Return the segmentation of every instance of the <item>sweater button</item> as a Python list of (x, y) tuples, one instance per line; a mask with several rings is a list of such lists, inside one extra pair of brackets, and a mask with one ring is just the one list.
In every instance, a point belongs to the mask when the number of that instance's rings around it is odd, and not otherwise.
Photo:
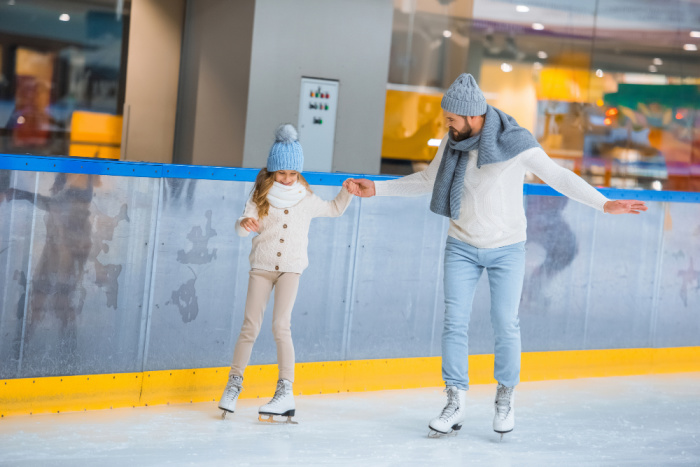
[(280, 243), (284, 243), (284, 239), (280, 239)]
[(284, 213), (287, 214), (290, 212), (287, 210), (285, 210)]
[(281, 252), (278, 252), (277, 255), (279, 257), (281, 257)]
[(275, 266), (275, 270), (279, 270), (279, 266)]
[(285, 230), (287, 228), (287, 224), (284, 224), (283, 227)]

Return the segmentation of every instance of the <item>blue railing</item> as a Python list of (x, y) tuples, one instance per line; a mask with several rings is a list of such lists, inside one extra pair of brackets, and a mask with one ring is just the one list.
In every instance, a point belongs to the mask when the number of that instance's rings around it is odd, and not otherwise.
[[(259, 169), (153, 163), (58, 157), (41, 157), (26, 155), (0, 154), (0, 170), (23, 170), (85, 174), (158, 178), (171, 178), (240, 181), (254, 181)], [(700, 203), (700, 192), (692, 192), (639, 190), (610, 188), (598, 188), (604, 195), (612, 199), (638, 199), (644, 201), (655, 201)], [(346, 178), (368, 178), (372, 180), (387, 180), (399, 178), (395, 176), (344, 173), (303, 172), (306, 180), (313, 185), (341, 186)], [(548, 185), (537, 184), (524, 184), (524, 194), (551, 196), (562, 196)]]

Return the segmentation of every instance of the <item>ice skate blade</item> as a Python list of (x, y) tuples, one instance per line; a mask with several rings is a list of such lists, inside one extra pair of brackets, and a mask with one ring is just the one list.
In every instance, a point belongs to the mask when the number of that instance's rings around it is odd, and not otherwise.
[(505, 434), (512, 432), (513, 430), (504, 431), (500, 431), (494, 430), (495, 432), (500, 434), (499, 442), (502, 442)]
[[(292, 420), (292, 416), (286, 414), (286, 420), (279, 421), (281, 420), (275, 420), (273, 414), (264, 414), (260, 413), (258, 418), (260, 422), (276, 424), (298, 424), (298, 422)], [(280, 416), (285, 416), (285, 415), (277, 415)], [(265, 416), (266, 418), (262, 418)]]
[(454, 425), (449, 432), (441, 432), (436, 430), (429, 426), (430, 430), (428, 437), (431, 438), (440, 438), (453, 436), (457, 435), (462, 426), (460, 425)]
[(229, 413), (233, 413), (233, 411), (229, 411), (225, 409), (220, 409), (222, 410), (221, 419), (224, 420), (225, 420), (227, 414)]

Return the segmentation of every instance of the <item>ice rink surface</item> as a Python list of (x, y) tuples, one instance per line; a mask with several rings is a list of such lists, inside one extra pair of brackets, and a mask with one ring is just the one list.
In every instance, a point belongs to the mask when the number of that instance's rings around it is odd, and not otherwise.
[(241, 399), (235, 413), (222, 422), (216, 402), (71, 413), (5, 417), (0, 422), (0, 465), (17, 466), (43, 465), (60, 466), (93, 465), (100, 466), (199, 465), (333, 465), (386, 466), (421, 465), (442, 466), (473, 465), (496, 466), (563, 466), (677, 465), (700, 466), (700, 373), (675, 374), (521, 383), (516, 390), (516, 429), (499, 443), (499, 435), (492, 431), (494, 385), (474, 385), (468, 393), (468, 418), (458, 436), (439, 439), (428, 439), (428, 421), (439, 413), (446, 400), (441, 388), (309, 396), (296, 397), (298, 425), (273, 425), (257, 422), (257, 406), (267, 401)]

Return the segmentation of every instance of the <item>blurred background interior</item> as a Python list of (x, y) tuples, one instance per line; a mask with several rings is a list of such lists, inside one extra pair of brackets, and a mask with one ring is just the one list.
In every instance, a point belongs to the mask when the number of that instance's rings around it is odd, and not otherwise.
[[(238, 167), (261, 167), (266, 159), (275, 126), (287, 120), (299, 126), (301, 143), (313, 154), (305, 170), (379, 174), (406, 174), (426, 168), (445, 132), (440, 106), (441, 94), (463, 71), (474, 75), (490, 103), (506, 112), (534, 133), (550, 156), (597, 186), (700, 192), (700, 4), (697, 0), (503, 0), (155, 0), (0, 0), (0, 153), (95, 158)], [(305, 91), (303, 78), (318, 78), (334, 91)], [(310, 107), (314, 123), (304, 124), (308, 111)]]

